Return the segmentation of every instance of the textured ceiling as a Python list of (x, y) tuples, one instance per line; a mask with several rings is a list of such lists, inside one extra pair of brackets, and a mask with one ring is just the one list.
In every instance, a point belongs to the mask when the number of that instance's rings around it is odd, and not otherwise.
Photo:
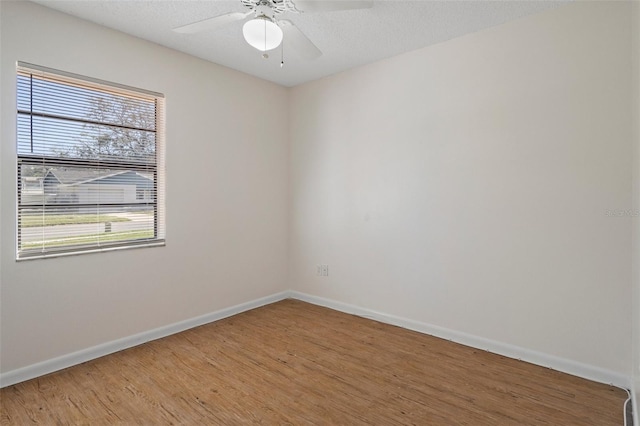
[(288, 11), (278, 17), (293, 21), (324, 54), (315, 60), (306, 60), (287, 50), (285, 41), (285, 67), (280, 69), (280, 49), (272, 51), (269, 59), (263, 59), (260, 53), (244, 42), (242, 35), (242, 22), (236, 22), (220, 29), (192, 34), (175, 33), (172, 28), (233, 11), (247, 11), (239, 1), (185, 0), (126, 1), (118, 0), (34, 0), (40, 4), (216, 63), (286, 86), (293, 86), (408, 51), (434, 44), (562, 5), (564, 1), (523, 1), (517, 0), (495, 1), (422, 1), (376, 0), (371, 9), (296, 14)]

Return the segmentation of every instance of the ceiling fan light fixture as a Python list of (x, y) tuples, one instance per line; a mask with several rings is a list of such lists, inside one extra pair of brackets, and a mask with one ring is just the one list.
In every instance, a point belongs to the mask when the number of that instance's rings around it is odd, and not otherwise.
[(283, 37), (282, 29), (271, 19), (263, 15), (255, 18), (246, 22), (243, 27), (243, 35), (247, 43), (256, 49), (264, 52), (270, 50), (277, 48), (281, 44)]

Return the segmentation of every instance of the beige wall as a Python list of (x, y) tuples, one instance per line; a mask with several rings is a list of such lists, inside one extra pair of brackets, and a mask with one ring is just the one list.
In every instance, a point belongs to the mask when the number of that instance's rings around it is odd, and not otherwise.
[(636, 215), (633, 219), (633, 253), (632, 258), (633, 265), (634, 315), (632, 333), (633, 331), (633, 346), (634, 350), (633, 365), (634, 386), (636, 407), (635, 414), (636, 425), (640, 425), (640, 414), (638, 410), (640, 406), (640, 2), (635, 1), (633, 5), (632, 19), (633, 23), (633, 49), (632, 53), (633, 65), (632, 80), (633, 88), (633, 103), (632, 112), (634, 131), (633, 137), (634, 141), (634, 171), (633, 184), (634, 199), (633, 210)]
[[(631, 218), (606, 216), (608, 211), (630, 208), (632, 183), (630, 91), (630, 4), (580, 2), (293, 88), (290, 102), (291, 178), (290, 282), (293, 288), (314, 295), (585, 364), (629, 378), (631, 362)], [(330, 277), (315, 277), (315, 264), (329, 264)]]
[[(3, 373), (49, 359), (286, 290), (287, 89), (27, 2), (2, 2), (0, 83), (2, 108), (1, 125), (1, 245), (1, 368)], [(15, 65), (18, 60), (164, 93), (166, 97), (167, 163), (167, 244), (164, 248), (141, 249), (43, 260), (15, 262), (15, 159)]]
[[(0, 328), (0, 374), (291, 288), (338, 301), (528, 349), (626, 376), (640, 372), (638, 327), (632, 330), (631, 247), (635, 241), (633, 288), (640, 308), (639, 220), (607, 216), (607, 212), (639, 207), (638, 151), (638, 72), (632, 73), (628, 57), (632, 44), (629, 3), (578, 3), (330, 77), (290, 90), (25, 2), (0, 2), (0, 139)], [(15, 62), (19, 60), (161, 92), (167, 97), (167, 247), (15, 263)], [(315, 277), (316, 264), (329, 264), (330, 277)], [(632, 122), (635, 126), (636, 152), (632, 155)]]

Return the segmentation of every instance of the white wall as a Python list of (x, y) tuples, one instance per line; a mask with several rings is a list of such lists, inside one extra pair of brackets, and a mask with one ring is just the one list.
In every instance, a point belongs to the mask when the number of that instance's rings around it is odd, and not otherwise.
[[(3, 279), (2, 256), (2, 243), (3, 239), (2, 226), (3, 209), (2, 208), (2, 196), (0, 196), (0, 321), (2, 318), (2, 295)], [(3, 156), (1, 147), (4, 143), (4, 139), (1, 133), (2, 131), (2, 113), (3, 109), (2, 104), (4, 102), (0, 101), (0, 164), (1, 166)], [(2, 93), (3, 93), (1, 84), (3, 73), (2, 74), (1, 58), (3, 42), (1, 27), (0, 30), (0, 99), (2, 98)], [(2, 356), (2, 345), (3, 347), (1, 336), (1, 323), (0, 325), (0, 370), (1, 372)], [(0, 170), (0, 190), (2, 187), (2, 179), (1, 167)], [(0, 26), (2, 22), (2, 8), (0, 5)]]
[[(286, 290), (287, 238), (287, 89), (27, 2), (1, 2), (1, 12), (1, 165), (1, 282), (1, 369), (3, 373), (69, 353)], [(15, 220), (15, 65), (18, 60), (164, 93), (166, 97), (167, 163), (167, 244), (164, 248), (141, 249), (43, 260), (15, 262)]]
[[(631, 218), (607, 217), (607, 210), (628, 209), (631, 204), (630, 21), (630, 4), (580, 2), (294, 88), (290, 101), (291, 179), (290, 281), (295, 290), (539, 352), (629, 377), (631, 361)], [(330, 277), (315, 277), (315, 264), (329, 264)]]
[(640, 2), (634, 2), (632, 15), (633, 29), (633, 49), (632, 53), (633, 65), (632, 79), (633, 89), (633, 100), (632, 115), (633, 119), (634, 161), (633, 189), (634, 197), (633, 210), (638, 216), (633, 217), (633, 253), (632, 257), (633, 267), (633, 288), (634, 294), (633, 325), (632, 329), (633, 337), (633, 368), (635, 400), (635, 417), (636, 425), (640, 425), (640, 389)]

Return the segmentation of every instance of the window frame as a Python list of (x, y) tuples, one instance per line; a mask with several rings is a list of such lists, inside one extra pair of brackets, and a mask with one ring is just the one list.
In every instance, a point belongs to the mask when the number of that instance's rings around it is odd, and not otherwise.
[[(44, 116), (31, 109), (28, 113), (18, 108), (18, 76), (27, 74), (43, 80), (52, 80), (60, 84), (124, 96), (130, 96), (154, 102), (155, 106), (154, 128), (155, 138), (153, 165), (149, 162), (145, 163), (121, 158), (117, 160), (107, 159), (73, 158), (55, 157), (45, 154), (20, 154), (18, 134), (16, 132), (16, 163), (17, 167), (16, 204), (16, 260), (20, 261), (134, 248), (164, 246), (166, 230), (165, 223), (165, 133), (164, 118), (165, 110), (163, 94), (81, 75), (18, 61), (16, 68), (16, 127), (20, 116), (27, 115), (31, 117)], [(21, 224), (22, 210), (35, 209), (42, 209), (44, 215), (47, 210), (83, 208), (96, 208), (98, 216), (101, 207), (138, 207), (142, 205), (153, 206), (153, 237), (149, 238), (79, 244), (72, 246), (44, 247), (27, 249), (21, 248), (21, 235), (23, 228)], [(24, 187), (22, 169), (24, 165), (54, 167), (78, 167), (122, 171), (145, 172), (153, 176), (153, 192), (156, 196), (141, 204), (137, 198), (134, 202), (106, 203), (61, 203), (51, 204), (46, 202), (44, 195), (41, 203), (22, 203)], [(112, 125), (119, 128), (127, 128), (126, 125)], [(83, 123), (83, 119), (71, 120), (78, 123)], [(33, 134), (33, 128), (28, 134)]]

